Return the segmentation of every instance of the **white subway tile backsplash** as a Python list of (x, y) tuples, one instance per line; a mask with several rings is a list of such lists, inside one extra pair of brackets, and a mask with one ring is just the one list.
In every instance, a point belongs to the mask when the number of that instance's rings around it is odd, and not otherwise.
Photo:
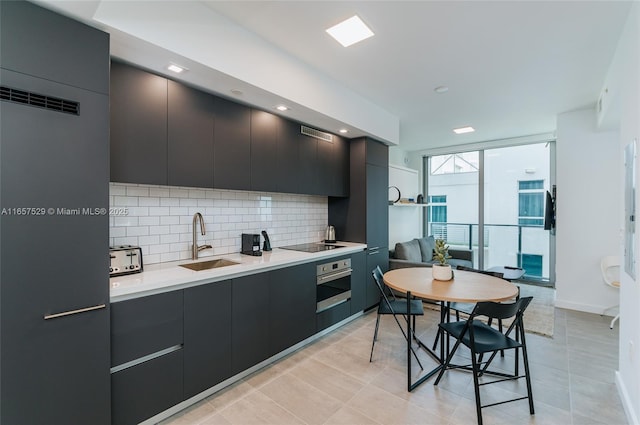
[(145, 264), (191, 259), (192, 229), (193, 215), (197, 212), (202, 213), (207, 232), (204, 236), (197, 232), (199, 245), (208, 244), (214, 247), (200, 252), (201, 257), (241, 252), (241, 233), (260, 233), (262, 229), (268, 231), (273, 247), (299, 243), (316, 242), (321, 239), (328, 220), (327, 197), (259, 192), (205, 189), (110, 183), (110, 207), (127, 207), (127, 215), (110, 217), (110, 245), (139, 245), (143, 251)]

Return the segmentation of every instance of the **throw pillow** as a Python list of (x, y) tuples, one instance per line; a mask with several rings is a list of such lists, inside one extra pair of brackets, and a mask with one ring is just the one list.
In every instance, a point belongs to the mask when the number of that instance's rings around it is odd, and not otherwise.
[(435, 238), (431, 234), (431, 236), (415, 239), (419, 242), (421, 254), (421, 262), (429, 262), (433, 260), (433, 251), (435, 247)]
[(395, 258), (398, 259), (405, 260), (413, 262), (421, 262), (422, 260), (420, 249), (420, 246), (417, 240), (413, 239), (415, 240), (400, 243), (396, 243), (395, 248)]

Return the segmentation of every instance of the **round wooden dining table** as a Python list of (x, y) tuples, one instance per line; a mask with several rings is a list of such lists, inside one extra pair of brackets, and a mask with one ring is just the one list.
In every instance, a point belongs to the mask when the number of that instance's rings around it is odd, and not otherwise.
[[(383, 274), (383, 281), (387, 286), (399, 292), (407, 294), (407, 303), (411, 298), (416, 297), (440, 302), (441, 322), (449, 319), (448, 306), (450, 302), (475, 303), (483, 301), (493, 301), (498, 302), (511, 300), (517, 297), (519, 290), (517, 286), (503, 279), (493, 276), (470, 271), (454, 270), (454, 278), (448, 281), (433, 280), (431, 267), (418, 267), (395, 269)], [(407, 320), (407, 335), (413, 335), (419, 346), (431, 355), (439, 363), (437, 367), (424, 375), (415, 382), (412, 382), (411, 361), (411, 356), (407, 354), (407, 386), (409, 392), (440, 371), (443, 366), (445, 355), (444, 332), (439, 329), (440, 354), (436, 353), (416, 337), (411, 328), (411, 320)], [(407, 352), (410, 353), (411, 343), (411, 338), (407, 338)], [(449, 350), (447, 341), (447, 351)], [(409, 303), (407, 308), (409, 312)]]
[(454, 279), (447, 281), (440, 281), (432, 278), (432, 269), (428, 267), (417, 267), (396, 269), (389, 271), (383, 275), (384, 283), (391, 288), (402, 293), (410, 292), (412, 296), (436, 301), (474, 303), (482, 301), (505, 301), (515, 298), (518, 293), (518, 287), (508, 281), (489, 275), (473, 272), (458, 270), (454, 270)]

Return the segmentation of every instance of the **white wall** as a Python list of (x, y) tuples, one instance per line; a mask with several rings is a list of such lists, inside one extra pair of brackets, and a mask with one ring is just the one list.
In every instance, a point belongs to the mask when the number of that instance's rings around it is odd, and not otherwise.
[[(608, 74), (603, 91), (614, 95), (612, 101), (620, 103), (606, 107), (607, 111), (619, 112), (619, 123), (620, 135), (618, 143), (618, 152), (621, 157), (625, 146), (635, 138), (640, 143), (640, 42), (640, 4), (636, 2), (633, 6)], [(621, 275), (619, 337), (619, 372), (616, 377), (616, 382), (630, 423), (639, 424), (640, 411), (640, 277), (636, 269), (636, 281), (622, 271)], [(636, 228), (636, 265), (640, 262), (640, 228)], [(601, 122), (606, 123), (616, 120), (609, 117), (601, 117)], [(636, 173), (636, 188), (640, 187), (640, 173)], [(636, 158), (636, 170), (640, 170), (640, 163)], [(623, 211), (623, 199), (619, 203), (619, 210)], [(621, 212), (620, 217), (621, 228), (624, 218)], [(623, 187), (623, 180), (619, 179), (619, 186)], [(624, 250), (620, 247), (618, 252), (622, 255)], [(638, 208), (638, 201), (636, 197), (636, 212)]]
[(596, 112), (594, 108), (565, 113), (558, 115), (556, 157), (557, 170), (556, 237), (556, 306), (600, 314), (606, 308), (617, 303), (618, 297), (617, 291), (603, 283), (599, 266), (602, 257), (618, 253), (620, 236), (620, 207), (622, 200), (621, 182), (623, 166), (621, 153), (618, 147), (618, 133), (613, 131), (598, 132), (596, 128)]

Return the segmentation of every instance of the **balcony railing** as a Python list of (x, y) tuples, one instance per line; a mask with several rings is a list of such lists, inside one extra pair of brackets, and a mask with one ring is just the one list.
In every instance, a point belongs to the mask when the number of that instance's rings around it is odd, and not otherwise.
[(474, 254), (474, 267), (486, 269), (496, 266), (524, 267), (526, 279), (548, 281), (550, 264), (549, 259), (549, 233), (541, 226), (501, 224), (484, 224), (484, 264), (479, 267), (478, 250), (478, 224), (466, 223), (441, 223), (433, 222), (428, 225), (429, 234), (438, 239), (444, 239), (451, 248), (464, 248), (472, 250)]

